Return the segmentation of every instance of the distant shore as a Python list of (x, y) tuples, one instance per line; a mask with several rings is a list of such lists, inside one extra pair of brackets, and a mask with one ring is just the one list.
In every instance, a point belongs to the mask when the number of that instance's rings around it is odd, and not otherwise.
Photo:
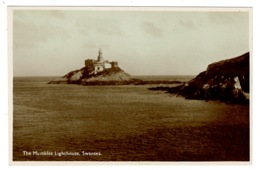
[(162, 80), (148, 80), (134, 79), (130, 79), (132, 80), (122, 81), (92, 81), (80, 83), (82, 85), (150, 85), (157, 84), (155, 85), (168, 84), (181, 84), (185, 82), (179, 81)]

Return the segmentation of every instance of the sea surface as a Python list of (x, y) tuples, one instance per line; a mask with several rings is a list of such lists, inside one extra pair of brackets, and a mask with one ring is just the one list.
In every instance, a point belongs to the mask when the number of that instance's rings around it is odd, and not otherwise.
[[(156, 85), (136, 85), (102, 86), (60, 85), (46, 83), (55, 77), (15, 77), (13, 83), (13, 161), (20, 161), (168, 161), (172, 162), (179, 161), (250, 161), (250, 118), (249, 105), (226, 104), (218, 101), (189, 100), (161, 91), (151, 91), (146, 88)], [(188, 81), (195, 76), (136, 76), (140, 78), (151, 80), (171, 80)]]

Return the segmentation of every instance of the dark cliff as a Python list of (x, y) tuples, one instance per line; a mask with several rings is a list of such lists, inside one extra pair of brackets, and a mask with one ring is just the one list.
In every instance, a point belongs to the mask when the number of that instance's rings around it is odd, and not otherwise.
[(238, 103), (248, 101), (249, 97), (250, 81), (250, 53), (246, 53), (242, 55), (234, 58), (221, 61), (213, 63), (207, 66), (207, 70), (202, 72), (193, 79), (186, 83), (177, 87), (170, 88), (164, 87), (151, 88), (151, 90), (165, 90), (171, 93), (175, 93), (183, 96), (188, 99), (218, 100), (226, 102), (234, 102)]

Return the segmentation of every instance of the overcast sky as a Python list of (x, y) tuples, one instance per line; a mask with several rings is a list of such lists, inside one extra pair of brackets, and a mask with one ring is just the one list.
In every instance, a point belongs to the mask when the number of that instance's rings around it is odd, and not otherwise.
[(71, 71), (84, 67), (84, 60), (90, 58), (96, 59), (100, 47), (103, 51), (103, 56), (105, 60), (114, 61), (118, 61), (120, 68), (132, 75), (195, 75), (205, 70), (210, 63), (240, 55), (249, 51), (249, 17), (248, 12), (224, 12), (202, 11), (204, 12), (172, 11), (128, 11), (124, 10), (118, 11), (107, 11), (101, 10), (97, 11), (83, 10), (14, 10), (13, 15), (13, 58), (14, 76), (62, 76)]

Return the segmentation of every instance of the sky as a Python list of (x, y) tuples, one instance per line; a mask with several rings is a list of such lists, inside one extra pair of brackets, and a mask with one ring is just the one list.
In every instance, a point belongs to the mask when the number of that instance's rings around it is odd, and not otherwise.
[(76, 70), (84, 67), (84, 59), (97, 59), (99, 47), (103, 52), (103, 56), (105, 60), (114, 61), (118, 61), (120, 68), (132, 75), (196, 75), (205, 70), (210, 63), (242, 55), (250, 50), (249, 21), (249, 15), (248, 11), (239, 10), (225, 11), (216, 10), (214, 11), (196, 11), (192, 10), (176, 11), (172, 10), (168, 11), (144, 10), (125, 10), (112, 9), (92, 10), (88, 9), (74, 10), (57, 9), (33, 10), (23, 10), (17, 9), (13, 10), (13, 72), (14, 76), (62, 76), (73, 70)]

